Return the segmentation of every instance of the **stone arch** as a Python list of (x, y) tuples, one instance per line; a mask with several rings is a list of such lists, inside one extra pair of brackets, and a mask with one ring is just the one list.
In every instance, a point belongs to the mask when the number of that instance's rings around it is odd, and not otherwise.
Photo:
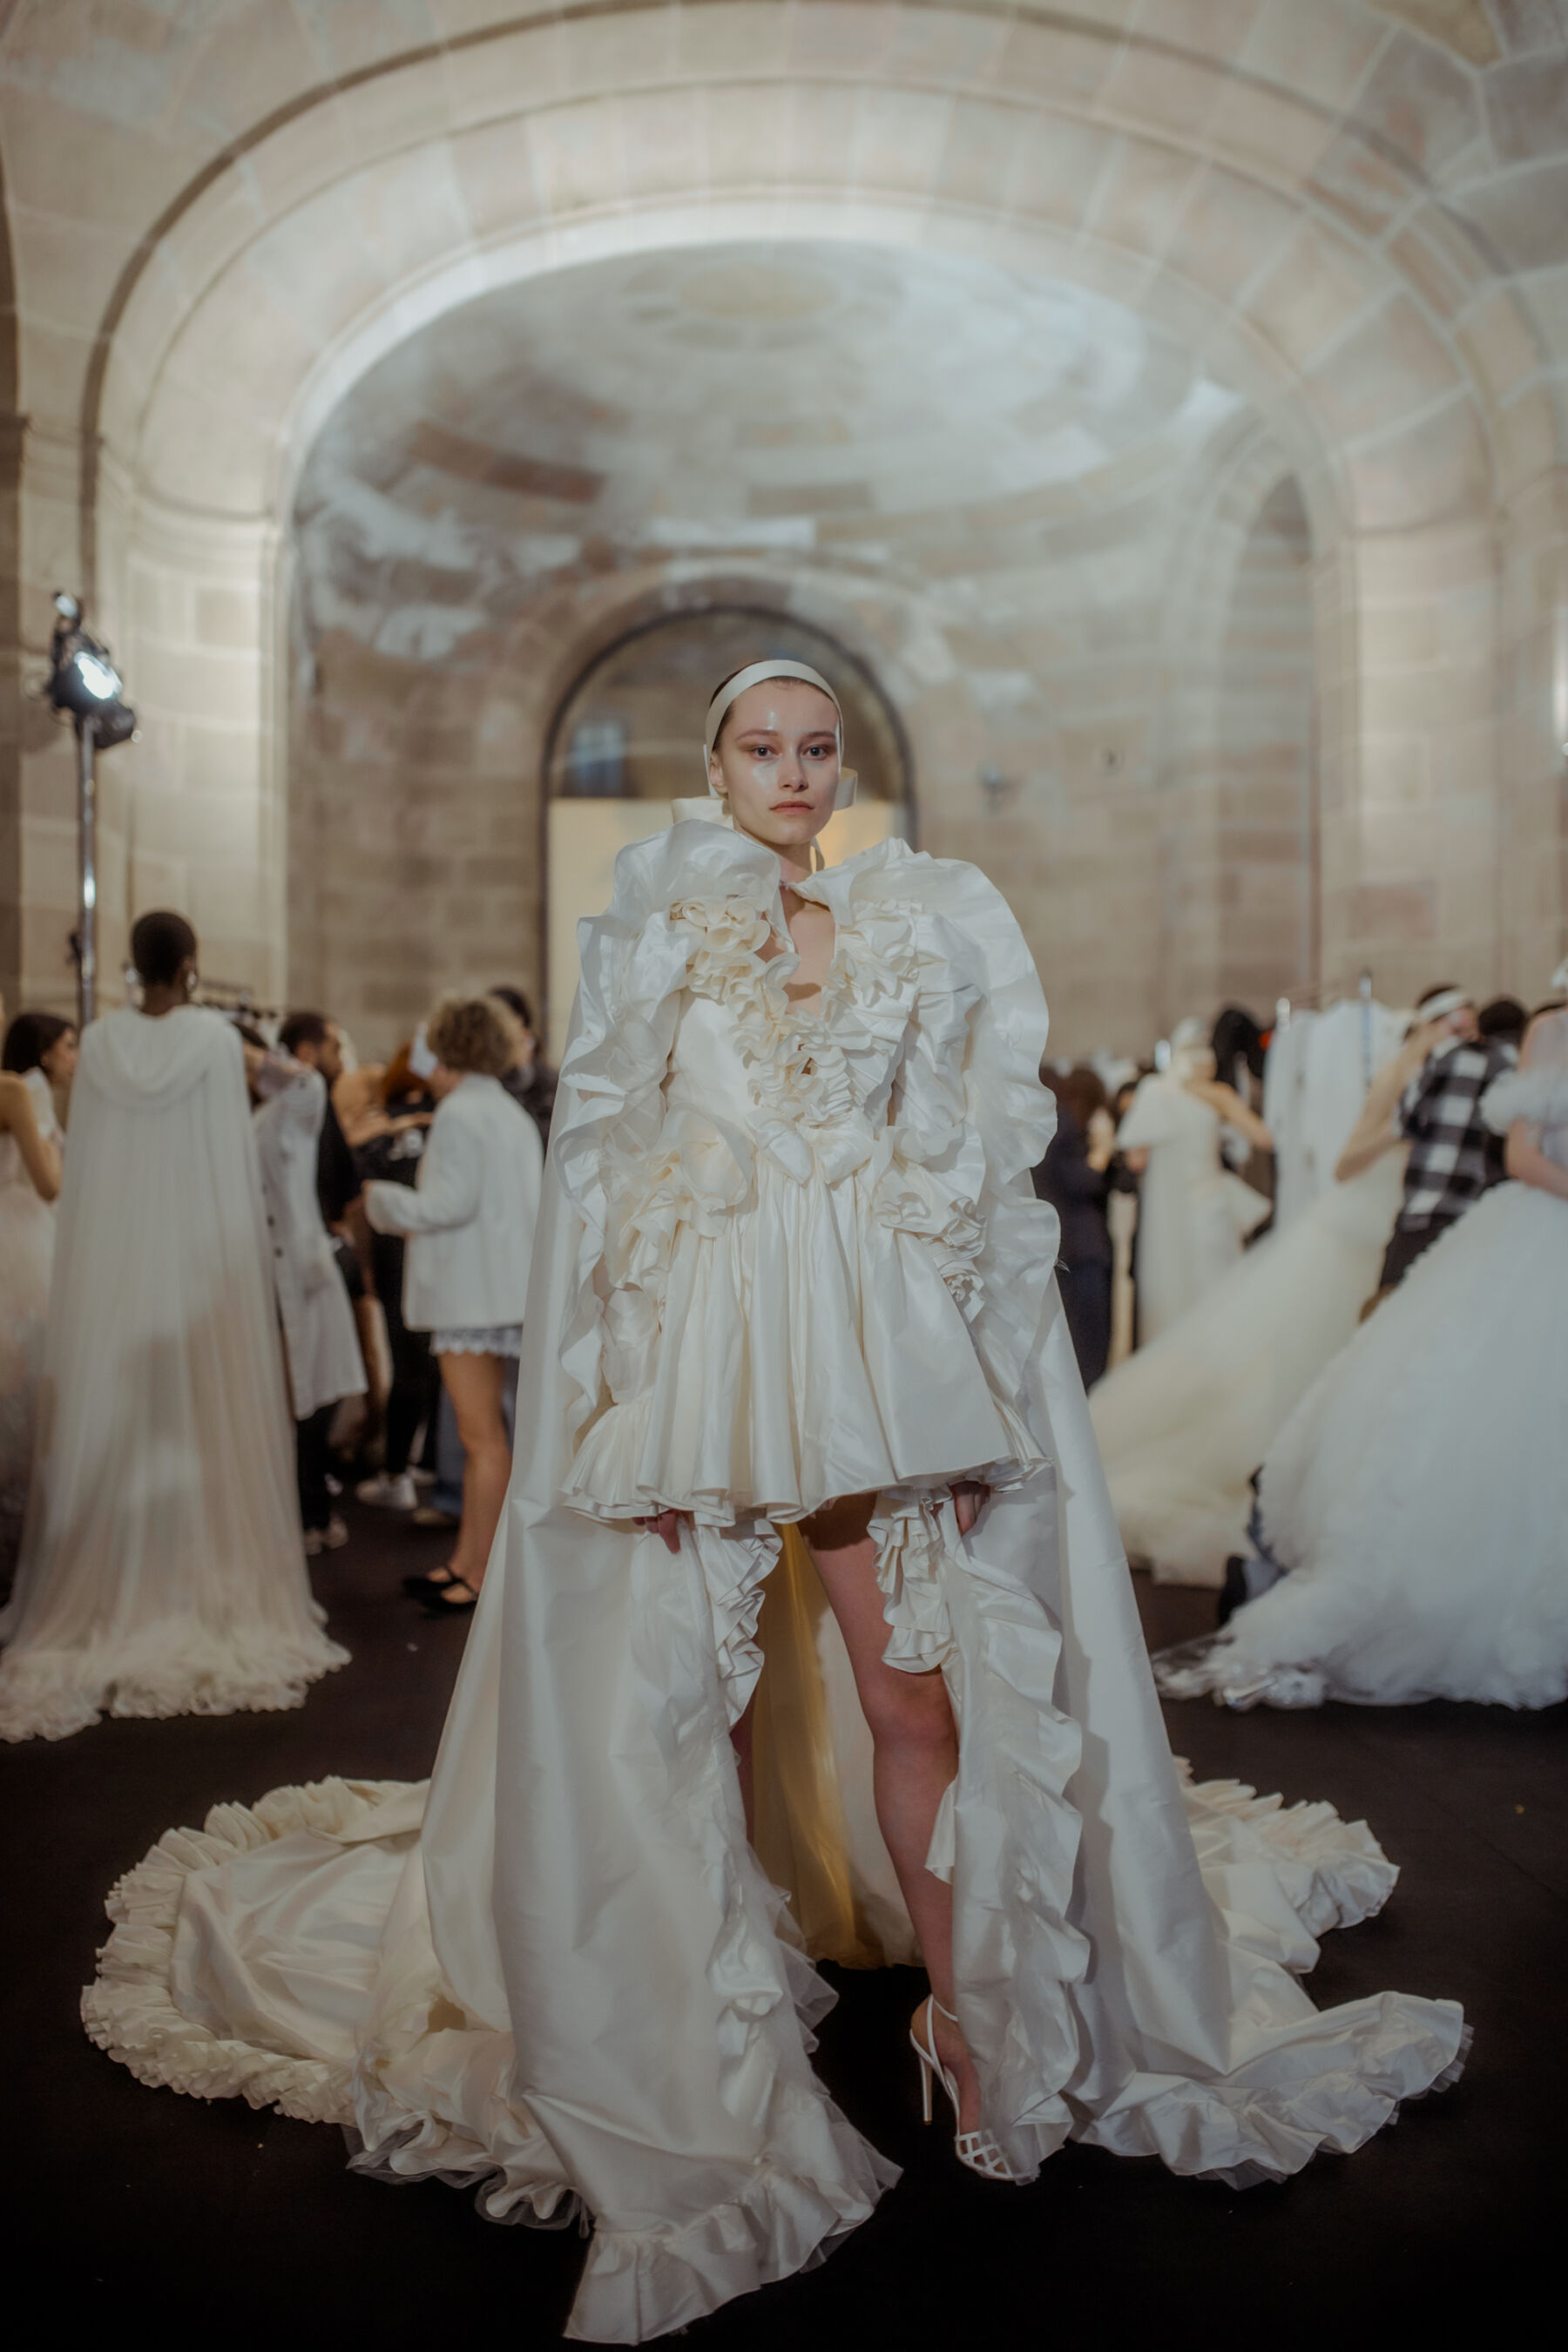
[[(109, 614), (136, 611), (139, 672), (154, 679), (150, 736), (180, 764), (199, 732), (234, 787), (236, 824), (220, 830), (209, 886), (242, 835), (257, 852), (254, 901), (222, 917), (239, 954), (280, 937), (282, 803), (276, 780), (282, 599), (272, 571), (288, 480), (311, 422), (388, 338), (509, 272), (559, 266), (643, 238), (668, 243), (781, 231), (963, 247), (1117, 292), (1215, 356), (1266, 416), (1300, 487), (1319, 553), (1326, 835), (1325, 923), (1337, 967), (1353, 965), (1372, 935), (1460, 913), (1463, 937), (1481, 937), (1462, 818), (1414, 891), (1390, 877), (1427, 857), (1430, 824), (1416, 836), (1377, 795), (1402, 757), (1456, 808), (1475, 798), (1479, 774), (1453, 775), (1436, 722), (1423, 729), (1399, 683), (1367, 671), (1363, 617), (1423, 568), (1491, 658), (1496, 589), (1491, 515), (1561, 452), (1533, 328), (1474, 231), (1444, 205), (1435, 163), (1385, 105), (1360, 102), (1359, 66), (1293, 71), (1283, 54), (1241, 70), (1190, 9), (1146, 8), (1133, 28), (1030, 7), (763, 5), (684, 10), (655, 4), (511, 16), (429, 49), (357, 57), (240, 131), (175, 194), (126, 267), (103, 320), (83, 411), (84, 521), (101, 560)], [(230, 672), (224, 712), (202, 711), (184, 684), (211, 652)], [(186, 567), (200, 539), (214, 572), (177, 591), (166, 553)], [(744, 97), (779, 127), (763, 147), (740, 132)], [(226, 29), (209, 47), (206, 87), (235, 55)], [(1369, 674), (1380, 746), (1363, 740)], [(1479, 661), (1459, 698), (1468, 724)]]

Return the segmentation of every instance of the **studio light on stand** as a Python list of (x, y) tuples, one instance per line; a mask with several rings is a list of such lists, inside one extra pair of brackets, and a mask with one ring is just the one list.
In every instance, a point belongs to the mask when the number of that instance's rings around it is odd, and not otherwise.
[(79, 600), (61, 591), (53, 599), (57, 618), (51, 643), (47, 698), (56, 710), (70, 715), (77, 738), (79, 890), (79, 929), (74, 941), (79, 969), (79, 1026), (85, 1027), (96, 1013), (96, 755), (135, 736), (136, 714), (124, 701), (122, 682), (105, 647), (84, 628)]

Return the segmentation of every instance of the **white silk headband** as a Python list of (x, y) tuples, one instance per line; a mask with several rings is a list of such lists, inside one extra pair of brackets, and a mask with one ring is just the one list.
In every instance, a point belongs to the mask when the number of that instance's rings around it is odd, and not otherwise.
[(1474, 1000), (1465, 992), (1452, 987), (1417, 1006), (1415, 1017), (1417, 1024), (1423, 1025), (1444, 1018), (1452, 1013), (1473, 1004)]
[(796, 679), (816, 688), (831, 700), (837, 714), (836, 740), (840, 763), (840, 776), (835, 804), (837, 809), (848, 808), (855, 800), (857, 780), (855, 771), (843, 769), (843, 719), (837, 696), (826, 679), (816, 669), (801, 663), (782, 659), (754, 663), (737, 673), (716, 692), (708, 709), (704, 735), (704, 772), (710, 792), (716, 798), (722, 798), (713, 784), (708, 764), (725, 715), (737, 698), (752, 686), (776, 679)]

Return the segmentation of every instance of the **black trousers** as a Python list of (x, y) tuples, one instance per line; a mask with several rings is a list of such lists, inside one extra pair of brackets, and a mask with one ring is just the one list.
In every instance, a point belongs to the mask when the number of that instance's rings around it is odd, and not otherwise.
[(1379, 1290), (1395, 1287), (1420, 1255), (1448, 1231), (1457, 1219), (1450, 1217), (1435, 1218), (1421, 1227), (1405, 1228), (1396, 1225), (1385, 1253), (1379, 1278)]
[(1100, 1261), (1074, 1267), (1058, 1266), (1058, 1280), (1069, 1332), (1084, 1385), (1088, 1389), (1103, 1375), (1107, 1365), (1111, 1330), (1111, 1264)]
[(386, 1404), (384, 1469), (395, 1476), (408, 1468), (413, 1444), (423, 1421), (427, 1433), (424, 1461), (433, 1465), (436, 1422), (440, 1390), (439, 1372), (426, 1332), (410, 1330), (404, 1321), (401, 1305), (405, 1251), (404, 1237), (376, 1234), (373, 1240), (375, 1282), (385, 1324), (392, 1366), (392, 1383)]
[(313, 1414), (296, 1422), (297, 1473), (301, 1520), (305, 1530), (325, 1530), (331, 1518), (331, 1502), (326, 1482), (331, 1461), (328, 1439), (336, 1407), (335, 1402), (319, 1408)]

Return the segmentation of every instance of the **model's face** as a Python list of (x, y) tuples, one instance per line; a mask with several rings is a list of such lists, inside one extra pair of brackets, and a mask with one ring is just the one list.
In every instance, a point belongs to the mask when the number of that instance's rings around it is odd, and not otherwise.
[(742, 694), (726, 715), (719, 743), (710, 760), (710, 780), (727, 800), (734, 824), (751, 837), (775, 850), (803, 850), (815, 841), (833, 814), (839, 776), (837, 709), (830, 698), (804, 680), (763, 680)]
[(75, 1028), (69, 1028), (40, 1056), (40, 1066), (51, 1085), (63, 1087), (70, 1084), (76, 1069), (79, 1052), (79, 1041)]

